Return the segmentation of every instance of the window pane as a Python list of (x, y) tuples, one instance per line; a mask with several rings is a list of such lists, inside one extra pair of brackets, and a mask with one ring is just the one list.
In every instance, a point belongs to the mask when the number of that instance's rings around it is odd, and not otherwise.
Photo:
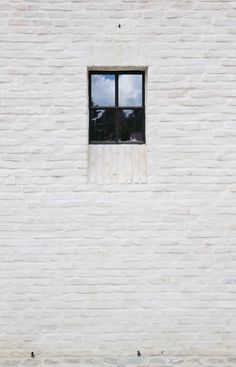
[(116, 134), (115, 119), (115, 110), (113, 109), (101, 110), (97, 109), (93, 109), (91, 110), (90, 131), (90, 142), (94, 142), (115, 141)]
[(123, 109), (125, 110), (119, 110), (119, 135), (118, 140), (119, 142), (140, 143), (144, 142), (144, 113), (142, 109), (131, 109), (127, 110)]
[(142, 74), (121, 74), (123, 75), (119, 75), (119, 106), (142, 106)]
[(113, 74), (92, 74), (91, 77), (91, 106), (114, 106), (115, 104), (115, 75)]

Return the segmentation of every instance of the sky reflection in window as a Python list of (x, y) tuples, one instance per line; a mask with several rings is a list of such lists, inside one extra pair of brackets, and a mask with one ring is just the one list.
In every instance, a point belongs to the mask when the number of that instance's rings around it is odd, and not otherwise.
[(93, 74), (91, 77), (91, 92), (92, 106), (114, 106), (115, 104), (115, 75), (113, 74)]
[(140, 74), (121, 74), (123, 75), (119, 75), (119, 106), (142, 106), (142, 75)]

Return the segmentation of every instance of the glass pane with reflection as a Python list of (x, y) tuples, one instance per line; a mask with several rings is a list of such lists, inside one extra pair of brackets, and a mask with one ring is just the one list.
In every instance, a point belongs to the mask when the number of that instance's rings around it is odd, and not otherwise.
[(119, 75), (119, 106), (142, 106), (142, 74), (121, 74), (123, 75)]
[(90, 100), (91, 106), (97, 107), (95, 106), (115, 106), (115, 75), (113, 74), (92, 74), (91, 77), (91, 102)]
[(122, 109), (124, 110), (119, 110), (119, 132), (118, 141), (120, 142), (139, 143), (143, 143), (145, 138), (144, 135), (144, 113), (142, 109), (128, 109), (130, 110)]
[(110, 142), (115, 141), (116, 137), (115, 115), (115, 110), (113, 109), (102, 110), (98, 109), (93, 109), (91, 110), (90, 131), (90, 142), (106, 142), (104, 141)]

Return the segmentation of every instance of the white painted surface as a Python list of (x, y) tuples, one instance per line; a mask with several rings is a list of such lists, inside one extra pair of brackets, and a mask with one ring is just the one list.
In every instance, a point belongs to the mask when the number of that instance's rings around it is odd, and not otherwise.
[[(143, 0), (85, 0), (30, 0), (20, 1), (0, 0), (1, 19), (0, 28), (1, 51), (0, 56), (0, 257), (0, 357), (3, 365), (31, 364), (26, 359), (33, 350), (46, 366), (52, 360), (60, 366), (69, 365), (70, 358), (84, 356), (97, 358), (96, 366), (141, 364), (130, 358), (139, 350), (145, 355), (144, 364), (156, 366), (162, 363), (178, 363), (168, 357), (165, 362), (153, 360), (151, 355), (188, 356), (181, 365), (194, 366), (198, 364), (227, 366), (235, 363), (236, 315), (235, 219), (236, 209), (236, 165), (235, 101), (236, 89), (235, 63), (236, 51), (235, 25), (236, 9), (234, 1), (220, 0), (159, 1)], [(146, 91), (147, 153), (148, 172), (146, 184), (89, 183), (88, 110), (87, 67), (148, 67)], [(105, 171), (96, 177), (114, 178)], [(105, 154), (103, 158), (109, 166), (111, 156)]]
[(139, 145), (130, 144), (124, 145), (107, 145), (89, 145), (89, 162), (88, 166), (89, 176), (89, 183), (94, 184), (101, 184), (105, 185), (114, 184), (143, 184), (147, 182), (147, 163), (146, 146), (145, 144)]

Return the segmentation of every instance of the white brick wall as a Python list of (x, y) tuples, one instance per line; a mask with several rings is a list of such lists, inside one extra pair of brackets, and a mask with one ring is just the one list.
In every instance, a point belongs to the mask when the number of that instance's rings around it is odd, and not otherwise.
[[(152, 366), (236, 366), (236, 314), (236, 163), (236, 0), (0, 0), (0, 201), (1, 205), (0, 218), (0, 366), (32, 365), (49, 366)], [(147, 147), (148, 181), (143, 184), (88, 184), (88, 115), (87, 66), (147, 67)], [(135, 357), (138, 349), (142, 352), (143, 358)], [(37, 358), (29, 359), (33, 350)]]

